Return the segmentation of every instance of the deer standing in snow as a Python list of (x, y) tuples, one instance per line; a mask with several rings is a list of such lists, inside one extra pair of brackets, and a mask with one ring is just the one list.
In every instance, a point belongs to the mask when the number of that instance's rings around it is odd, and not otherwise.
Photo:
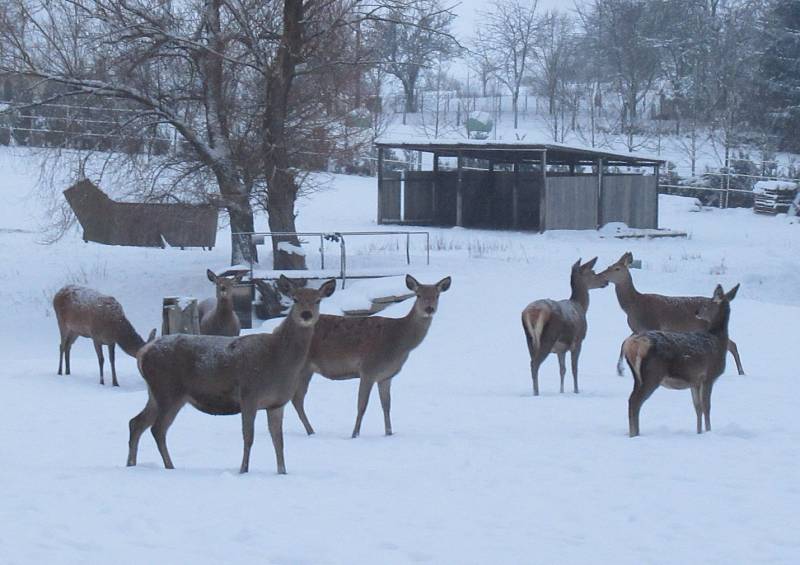
[[(146, 344), (126, 318), (122, 307), (116, 299), (86, 287), (75, 285), (66, 285), (54, 295), (53, 304), (60, 333), (59, 362), (58, 374), (61, 375), (64, 363), (66, 375), (70, 375), (70, 358), (71, 348), (78, 337), (86, 337), (92, 339), (98, 360), (100, 375), (100, 385), (104, 384), (104, 359), (102, 346), (107, 345), (112, 373), (112, 386), (119, 386), (115, 368), (115, 347), (117, 343), (130, 356), (135, 357), (140, 348)], [(151, 333), (149, 339), (154, 339), (155, 329)]]
[(416, 300), (406, 317), (396, 319), (377, 316), (365, 317), (345, 317), (329, 315), (321, 315), (314, 334), (307, 364), (300, 376), (298, 387), (293, 399), (293, 404), (308, 434), (315, 433), (304, 411), (304, 400), (313, 374), (318, 373), (331, 380), (360, 379), (358, 396), (357, 415), (352, 437), (358, 438), (362, 421), (373, 385), (377, 384), (384, 416), (385, 432), (387, 436), (392, 434), (390, 415), (391, 396), (390, 391), (392, 380), (402, 369), (411, 351), (419, 345), (426, 336), (437, 308), (440, 294), (451, 287), (451, 278), (447, 277), (434, 284), (421, 284), (410, 275), (406, 275), (406, 286), (416, 294)]
[(285, 474), (282, 427), (284, 406), (293, 396), (297, 388), (300, 371), (305, 365), (318, 318), (321, 299), (332, 295), (336, 286), (336, 280), (328, 280), (318, 289), (300, 288), (282, 275), (278, 282), (280, 290), (293, 299), (294, 303), (285, 320), (271, 333), (254, 334), (241, 337), (174, 335), (164, 336), (144, 347), (138, 355), (138, 367), (148, 386), (149, 397), (145, 408), (130, 421), (128, 466), (136, 465), (139, 439), (142, 433), (150, 426), (166, 469), (174, 468), (166, 444), (166, 433), (178, 413), (187, 402), (202, 412), (213, 415), (232, 415), (241, 413), (244, 448), (240, 472), (245, 474), (249, 468), (249, 458), (254, 436), (254, 423), (257, 410), (266, 409), (269, 429), (276, 455), (278, 473)]
[(567, 350), (571, 355), (571, 365), (574, 384), (574, 393), (578, 393), (578, 361), (583, 341), (587, 332), (586, 316), (589, 305), (589, 290), (606, 287), (609, 281), (592, 271), (598, 257), (594, 258), (581, 266), (580, 258), (571, 268), (570, 282), (572, 292), (569, 299), (557, 301), (546, 299), (538, 300), (528, 305), (522, 312), (522, 323), (531, 359), (530, 363), (534, 395), (539, 395), (538, 371), (541, 364), (552, 351), (558, 355), (560, 375), (560, 392), (564, 393), (564, 379), (566, 372), (565, 359)]
[[(680, 331), (685, 332), (701, 331), (708, 328), (708, 322), (696, 317), (697, 311), (712, 300), (701, 296), (692, 297), (670, 296), (655, 294), (645, 294), (638, 292), (633, 283), (629, 268), (633, 258), (632, 252), (625, 252), (618, 261), (612, 264), (600, 274), (615, 284), (615, 290), (620, 306), (626, 314), (629, 327), (634, 334), (650, 330)], [(730, 337), (726, 346), (733, 356), (740, 376), (744, 374), (736, 343)], [(621, 349), (617, 366), (618, 374), (622, 376), (622, 365), (623, 353)]]
[(706, 431), (710, 431), (710, 405), (712, 389), (715, 381), (724, 372), (728, 338), (728, 325), (730, 314), (730, 302), (734, 299), (739, 288), (738, 284), (726, 294), (720, 285), (716, 287), (713, 297), (699, 306), (696, 316), (707, 323), (703, 330), (688, 332), (666, 331), (646, 331), (629, 337), (622, 343), (623, 354), (634, 376), (634, 387), (629, 399), (629, 437), (639, 436), (639, 416), (642, 405), (659, 385), (667, 388), (680, 389), (690, 388), (696, 415), (696, 428), (698, 434), (702, 433), (702, 418), (704, 417)]
[(241, 280), (244, 275), (240, 274), (230, 277), (218, 276), (208, 268), (207, 277), (216, 286), (216, 298), (207, 298), (199, 304), (198, 308), (200, 335), (239, 336), (241, 328), (240, 322), (233, 308), (233, 289)]

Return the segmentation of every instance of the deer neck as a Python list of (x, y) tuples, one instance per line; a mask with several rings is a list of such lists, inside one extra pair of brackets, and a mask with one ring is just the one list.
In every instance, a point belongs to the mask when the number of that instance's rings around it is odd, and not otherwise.
[(276, 329), (272, 335), (276, 337), (282, 344), (283, 351), (292, 353), (289, 355), (283, 355), (287, 359), (298, 359), (300, 364), (304, 363), (309, 351), (314, 331), (314, 326), (302, 326), (295, 321), (291, 310), (286, 318)]
[(727, 343), (728, 339), (728, 326), (730, 314), (730, 308), (728, 304), (725, 304), (720, 307), (720, 311), (713, 321), (709, 324), (708, 333), (711, 334)]
[(138, 352), (145, 343), (141, 336), (136, 331), (126, 318), (123, 319), (119, 326), (116, 339), (116, 343), (130, 356), (135, 357)]
[(630, 272), (626, 270), (623, 280), (619, 283), (615, 283), (615, 291), (621, 308), (627, 313), (638, 305), (639, 299), (641, 295), (634, 286)]
[(233, 299), (232, 295), (229, 295), (228, 298), (224, 299), (217, 297), (216, 309), (219, 314), (226, 315), (232, 313), (233, 309)]
[(589, 293), (588, 288), (578, 275), (573, 275), (571, 278), (571, 291), (570, 301), (581, 306), (584, 312), (588, 311), (589, 303)]
[(410, 311), (405, 317), (400, 319), (400, 325), (401, 330), (398, 337), (398, 345), (410, 350), (419, 345), (424, 339), (430, 327), (432, 320), (432, 316), (424, 317), (418, 313), (416, 301)]

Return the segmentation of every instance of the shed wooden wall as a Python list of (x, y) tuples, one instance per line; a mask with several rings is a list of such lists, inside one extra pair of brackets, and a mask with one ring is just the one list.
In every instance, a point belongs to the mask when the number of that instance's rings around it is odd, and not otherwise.
[(598, 180), (597, 176), (587, 175), (585, 176), (572, 176), (548, 177), (545, 199), (545, 226), (546, 230), (563, 229), (597, 229)]
[(601, 224), (618, 221), (626, 223), (629, 227), (638, 228), (658, 228), (657, 190), (656, 177), (639, 175), (604, 175), (601, 202)]

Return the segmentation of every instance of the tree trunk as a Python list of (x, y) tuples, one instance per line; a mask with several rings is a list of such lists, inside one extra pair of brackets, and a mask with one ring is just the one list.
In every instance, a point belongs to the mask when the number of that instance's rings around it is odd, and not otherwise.
[(412, 82), (410, 79), (402, 81), (405, 96), (404, 109), (405, 113), (417, 113), (417, 102), (415, 94), (415, 81)]
[[(298, 189), (295, 178), (290, 169), (287, 134), (286, 132), (290, 92), (295, 71), (303, 45), (303, 0), (285, 0), (283, 14), (284, 31), (281, 44), (267, 81), (264, 123), (265, 170), (267, 181), (267, 199), (266, 206), (270, 231), (296, 233), (294, 206)], [(300, 244), (297, 235), (272, 236), (273, 252), (273, 268), (277, 270), (306, 269), (305, 256), (279, 249), (280, 243), (285, 242), (299, 248)]]
[(248, 233), (254, 231), (254, 218), (253, 211), (248, 199), (245, 197), (242, 203), (228, 208), (231, 236), (231, 265), (245, 264), (248, 265), (258, 262), (257, 250), (250, 237), (239, 236), (234, 234), (241, 233)]
[(514, 130), (518, 129), (518, 105), (519, 91), (515, 90), (512, 94), (512, 109), (514, 120)]

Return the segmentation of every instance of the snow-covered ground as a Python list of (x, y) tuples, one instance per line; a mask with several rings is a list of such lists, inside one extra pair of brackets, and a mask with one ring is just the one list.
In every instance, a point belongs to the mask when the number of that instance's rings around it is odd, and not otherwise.
[[(50, 302), (55, 291), (68, 281), (86, 284), (117, 297), (140, 334), (160, 325), (162, 296), (212, 294), (204, 269), (223, 265), (230, 254), (225, 232), (214, 251), (117, 248), (83, 243), (76, 232), (50, 246), (37, 245), (40, 203), (29, 197), (35, 165), (26, 157), (0, 150), (0, 295), (3, 299), (0, 392), (0, 563), (410, 563), (797, 563), (800, 559), (798, 524), (800, 456), (796, 352), (800, 314), (800, 225), (739, 210), (693, 212), (690, 200), (662, 197), (660, 225), (690, 232), (685, 240), (621, 241), (591, 232), (550, 232), (543, 235), (454, 229), (432, 231), (432, 265), (426, 269), (419, 244), (414, 244), (411, 272), (425, 283), (453, 275), (429, 334), (393, 383), (393, 437), (384, 438), (380, 406), (373, 397), (359, 439), (349, 440), (355, 413), (357, 383), (313, 380), (305, 405), (318, 435), (308, 438), (290, 406), (285, 419), (288, 476), (276, 476), (273, 449), (261, 414), (249, 475), (238, 476), (242, 437), (239, 417), (210, 417), (187, 406), (170, 430), (169, 443), (176, 470), (164, 471), (150, 434), (143, 435), (137, 468), (125, 468), (129, 420), (144, 406), (147, 391), (132, 359), (121, 354), (117, 361), (121, 388), (101, 387), (91, 342), (80, 339), (73, 349), (71, 376), (57, 376), (58, 334)], [(641, 438), (627, 438), (627, 401), (632, 379), (616, 377), (614, 368), (620, 342), (629, 333), (612, 288), (592, 291), (588, 334), (581, 359), (581, 394), (558, 394), (557, 361), (552, 356), (541, 369), (542, 397), (532, 398), (527, 352), (518, 317), (524, 305), (537, 298), (567, 296), (569, 264), (598, 255), (602, 267), (630, 249), (644, 264), (633, 276), (638, 288), (662, 293), (710, 295), (715, 283), (743, 285), (734, 304), (731, 327), (748, 376), (737, 376), (733, 362), (713, 390), (713, 432), (696, 436), (690, 393), (659, 389), (643, 407)], [(337, 176), (329, 189), (300, 204), (300, 230), (375, 229), (375, 179)], [(402, 270), (402, 250), (376, 239), (350, 248), (361, 261), (371, 253)], [(392, 283), (355, 283), (325, 302), (328, 313), (368, 293), (367, 285)], [(387, 315), (403, 315), (409, 303), (387, 309)]]

